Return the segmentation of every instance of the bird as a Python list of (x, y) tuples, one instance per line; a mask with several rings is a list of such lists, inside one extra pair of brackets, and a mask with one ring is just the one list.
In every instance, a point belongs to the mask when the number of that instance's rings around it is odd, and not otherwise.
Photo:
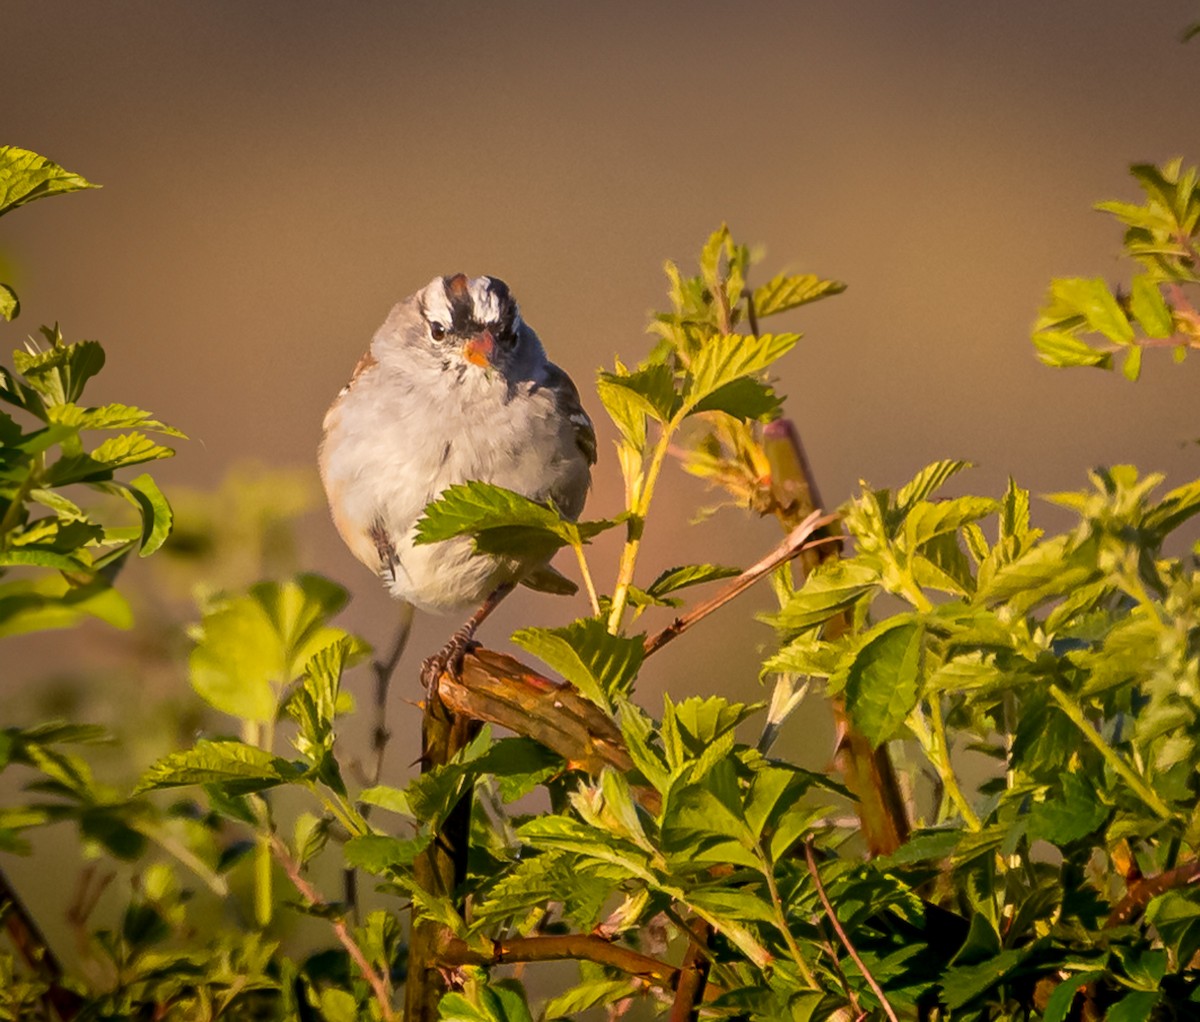
[(516, 585), (548, 569), (548, 555), (500, 556), (478, 552), (468, 537), (418, 545), (416, 525), (426, 506), (451, 486), (477, 481), (503, 486), (539, 503), (551, 504), (572, 521), (582, 514), (596, 460), (596, 432), (570, 376), (549, 359), (538, 336), (524, 320), (508, 285), (493, 276), (441, 275), (393, 307), (324, 417), (318, 463), (334, 526), (353, 555), (377, 575), (402, 606), (402, 638), (390, 662), (398, 660), (414, 609), (441, 614), (478, 608), (438, 653), (423, 662), (421, 676), (427, 688), (448, 668), (457, 672), (481, 622)]

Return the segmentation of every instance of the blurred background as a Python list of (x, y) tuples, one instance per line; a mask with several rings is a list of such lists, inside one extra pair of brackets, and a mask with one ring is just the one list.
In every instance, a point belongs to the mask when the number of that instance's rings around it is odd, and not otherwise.
[[(105, 186), (5, 217), (0, 252), (24, 304), (20, 320), (0, 326), (0, 347), (14, 348), (43, 321), (106, 344), (110, 362), (87, 396), (145, 406), (190, 435), (175, 460), (152, 467), (164, 490), (223, 541), (220, 580), (240, 585), (277, 566), (323, 571), (354, 596), (339, 624), (385, 646), (395, 611), (378, 584), (340, 545), (317, 494), (315, 455), (322, 415), (391, 305), (440, 273), (494, 274), (508, 281), (553, 356), (579, 382), (602, 437), (589, 517), (614, 513), (622, 498), (609, 427), (590, 389), (596, 369), (645, 354), (648, 310), (665, 305), (664, 258), (692, 269), (701, 242), (724, 220), (740, 241), (764, 247), (761, 281), (783, 268), (846, 280), (848, 291), (780, 322), (807, 335), (779, 375), (828, 508), (868, 482), (894, 487), (935, 457), (966, 457), (979, 465), (957, 488), (998, 495), (1010, 473), (1038, 494), (1082, 486), (1089, 466), (1130, 461), (1177, 484), (1197, 474), (1197, 365), (1149, 357), (1140, 385), (1095, 370), (1053, 371), (1036, 363), (1028, 333), (1051, 276), (1125, 277), (1118, 224), (1089, 208), (1103, 198), (1137, 199), (1128, 163), (1199, 158), (1198, 42), (1182, 45), (1179, 33), (1200, 14), (1194, 0), (1008, 0), (1004, 3), (526, 3), (48, 4), (6, 0), (3, 16), (6, 92), (0, 141), (32, 149)], [(201, 728), (186, 681), (185, 639), (128, 639), (91, 626), (70, 633), (7, 641), (0, 702), (6, 721), (33, 720), (56, 708), (126, 725), (144, 696), (176, 702), (170, 720)], [(656, 709), (662, 691), (760, 698), (755, 672), (771, 633), (749, 617), (772, 603), (764, 588), (656, 658), (640, 684), (641, 701)], [(686, 560), (749, 564), (779, 540), (776, 525), (731, 509), (691, 527), (695, 507), (719, 499), (676, 470), (651, 521), (642, 578)], [(409, 772), (417, 739), (416, 666), (459, 622), (423, 618), (393, 693), (390, 781)], [(187, 620), (194, 584), (166, 564), (132, 566), (127, 579), (151, 621)], [(482, 635), (493, 646), (521, 624), (564, 624), (584, 603), (523, 594), (508, 601)], [(779, 749), (819, 768), (829, 757), (827, 722), (801, 711)], [(600, 586), (612, 586), (615, 545), (601, 542), (591, 560)], [(142, 729), (147, 756), (173, 739), (161, 729)], [(129, 643), (137, 641), (149, 667), (129, 677)], [(369, 672), (359, 668), (348, 683), (365, 695)]]

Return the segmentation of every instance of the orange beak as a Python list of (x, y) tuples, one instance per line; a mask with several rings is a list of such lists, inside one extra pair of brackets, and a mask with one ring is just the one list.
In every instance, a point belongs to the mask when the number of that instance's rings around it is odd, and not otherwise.
[(490, 330), (483, 330), (482, 332), (471, 337), (465, 344), (463, 349), (464, 357), (473, 364), (483, 367), (488, 367), (492, 365), (495, 346), (494, 338)]

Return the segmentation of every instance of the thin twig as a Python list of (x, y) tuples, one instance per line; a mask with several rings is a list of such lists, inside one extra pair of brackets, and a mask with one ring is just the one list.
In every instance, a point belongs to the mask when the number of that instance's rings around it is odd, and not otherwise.
[(445, 965), (474, 965), (491, 966), (508, 963), (572, 960), (586, 960), (613, 967), (662, 988), (669, 988), (674, 985), (680, 972), (675, 966), (616, 944), (595, 935), (581, 934), (517, 937), (493, 942), (490, 955), (447, 932), (437, 949), (437, 957)]
[(808, 868), (814, 882), (815, 887), (828, 919), (851, 958), (879, 1000), (882, 1007), (891, 1022), (899, 1022), (898, 1017), (887, 998), (882, 988), (867, 967), (853, 946), (846, 932), (838, 920), (821, 880), (814, 853), (811, 836), (805, 840), (805, 851)]
[[(371, 771), (363, 776), (364, 787), (371, 787), (380, 783), (385, 755), (391, 733), (387, 726), (387, 707), (390, 684), (409, 641), (414, 613), (413, 605), (405, 603), (401, 605), (399, 622), (391, 650), (386, 659), (373, 661), (372, 666), (375, 681), (373, 705), (374, 722), (372, 730), (372, 749), (374, 760)], [(357, 870), (353, 867), (344, 869), (343, 880), (345, 900), (351, 907), (356, 922), (361, 922), (360, 913)], [(360, 811), (364, 821), (370, 816), (371, 805), (364, 805)]]
[[(338, 939), (370, 985), (379, 1004), (383, 1019), (388, 1022), (395, 1017), (386, 980), (372, 965), (349, 931), (343, 917), (330, 917), (331, 925)], [(286, 846), (276, 833), (269, 836), (269, 846), (274, 856), (303, 898), (313, 907), (327, 906), (328, 902), (321, 894), (302, 874), (300, 865), (291, 855)]]
[(675, 996), (667, 1022), (697, 1022), (699, 1015), (699, 1005), (702, 1000), (712, 962), (706, 952), (713, 933), (713, 927), (697, 918), (688, 931), (690, 938), (689, 945), (678, 976)]
[(1130, 924), (1143, 912), (1152, 899), (1168, 890), (1200, 884), (1200, 861), (1192, 861), (1151, 877), (1134, 880), (1127, 885), (1127, 893), (1110, 912), (1105, 925), (1111, 927)]
[(838, 520), (837, 514), (823, 515), (817, 510), (809, 514), (785, 539), (778, 547), (755, 564), (745, 570), (713, 597), (676, 618), (664, 629), (644, 641), (644, 655), (648, 656), (733, 599), (781, 564), (797, 557), (805, 551), (826, 543), (841, 541), (839, 537), (825, 537), (815, 540), (810, 539), (813, 533)]

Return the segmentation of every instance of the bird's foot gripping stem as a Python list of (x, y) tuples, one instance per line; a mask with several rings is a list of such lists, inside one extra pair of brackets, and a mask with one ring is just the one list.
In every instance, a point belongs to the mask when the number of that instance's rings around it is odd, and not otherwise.
[(441, 650), (423, 662), (421, 670), (421, 681), (426, 690), (433, 689), (443, 673), (449, 672), (456, 676), (460, 675), (464, 656), (478, 645), (474, 640), (474, 635), (482, 623), (499, 604), (515, 587), (515, 583), (507, 583), (496, 589), (464, 625), (455, 633)]

